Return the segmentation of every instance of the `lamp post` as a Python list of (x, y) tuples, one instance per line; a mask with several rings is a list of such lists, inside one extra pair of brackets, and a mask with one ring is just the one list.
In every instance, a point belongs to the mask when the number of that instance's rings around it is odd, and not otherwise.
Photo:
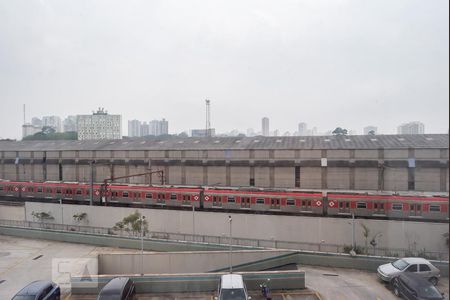
[(93, 165), (95, 162), (95, 160), (91, 160), (93, 161), (90, 161), (90, 202), (89, 202), (91, 207), (93, 204), (93, 190), (94, 174), (94, 170)]
[(193, 221), (192, 219), (193, 225), (192, 224), (193, 232), (193, 238), (195, 242), (195, 233), (196, 235), (195, 228), (195, 207), (193, 203), (192, 204), (192, 215)]
[(59, 203), (60, 201), (61, 215), (61, 224), (64, 225), (63, 212), (63, 205), (62, 198), (60, 198)]
[(229, 222), (229, 248), (230, 246), (229, 255), (229, 259), (230, 275), (232, 272), (232, 218), (230, 214), (228, 218)]
[(141, 230), (141, 276), (145, 275), (144, 274), (144, 263), (143, 265), (144, 249), (143, 243), (144, 235), (144, 228), (145, 216), (141, 216), (139, 219), (141, 224), (140, 228)]

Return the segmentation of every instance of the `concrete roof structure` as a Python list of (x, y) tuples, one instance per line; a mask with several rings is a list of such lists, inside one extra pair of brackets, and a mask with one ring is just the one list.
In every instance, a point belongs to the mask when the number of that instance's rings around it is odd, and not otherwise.
[(226, 150), (272, 149), (277, 150), (312, 149), (398, 149), (412, 148), (441, 149), (449, 147), (449, 134), (426, 134), (424, 135), (377, 135), (373, 136), (367, 135), (343, 136), (308, 136), (286, 137), (234, 137), (182, 138), (174, 137), (143, 139), (104, 140), (90, 141), (70, 141), (66, 140), (50, 141), (0, 141), (0, 151), (54, 151), (87, 150)]

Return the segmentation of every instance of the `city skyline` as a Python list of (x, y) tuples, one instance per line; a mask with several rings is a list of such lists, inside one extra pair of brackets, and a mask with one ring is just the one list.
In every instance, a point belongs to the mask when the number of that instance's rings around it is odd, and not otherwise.
[[(164, 117), (171, 122), (171, 132), (179, 132), (192, 128), (205, 128), (204, 99), (211, 99), (211, 126), (221, 133), (235, 129), (259, 128), (261, 117), (269, 116), (271, 127), (283, 132), (294, 131), (300, 121), (313, 125), (321, 132), (332, 130), (338, 126), (357, 130), (374, 123), (382, 133), (396, 133), (396, 126), (416, 119), (426, 124), (428, 133), (448, 133), (449, 85), (449, 52), (448, 1), (314, 1), (291, 1), (287, 3), (264, 2), (251, 0), (247, 2), (218, 2), (208, 5), (160, 1), (137, 2), (135, 6), (116, 0), (84, 3), (68, 0), (63, 3), (30, 0), (25, 7), (19, 0), (0, 3), (0, 40), (2, 52), (0, 56), (0, 100), (3, 108), (0, 112), (0, 136), (4, 138), (21, 138), (22, 105), (26, 103), (27, 115), (72, 115), (83, 114), (92, 107), (107, 106), (110, 111), (122, 114), (122, 128), (126, 127), (126, 120)], [(27, 20), (26, 26), (17, 20), (17, 14)]]

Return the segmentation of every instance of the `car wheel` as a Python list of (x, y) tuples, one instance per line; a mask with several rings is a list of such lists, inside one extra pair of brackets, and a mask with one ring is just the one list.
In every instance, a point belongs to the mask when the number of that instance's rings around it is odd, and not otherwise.
[(436, 277), (431, 277), (429, 280), (435, 287), (438, 283), (438, 279)]
[(394, 294), (398, 297), (400, 297), (399, 286), (398, 288), (398, 283), (397, 279), (394, 279), (393, 282), (393, 290)]

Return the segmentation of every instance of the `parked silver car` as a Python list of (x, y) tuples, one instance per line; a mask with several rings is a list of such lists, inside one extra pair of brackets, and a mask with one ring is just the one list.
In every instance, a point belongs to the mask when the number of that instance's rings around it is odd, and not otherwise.
[(430, 281), (433, 285), (437, 285), (440, 275), (440, 270), (434, 266), (426, 259), (420, 258), (408, 257), (410, 258), (403, 258), (388, 264), (380, 265), (377, 270), (380, 279), (386, 282), (391, 282), (392, 279), (398, 275), (403, 272), (413, 272)]

